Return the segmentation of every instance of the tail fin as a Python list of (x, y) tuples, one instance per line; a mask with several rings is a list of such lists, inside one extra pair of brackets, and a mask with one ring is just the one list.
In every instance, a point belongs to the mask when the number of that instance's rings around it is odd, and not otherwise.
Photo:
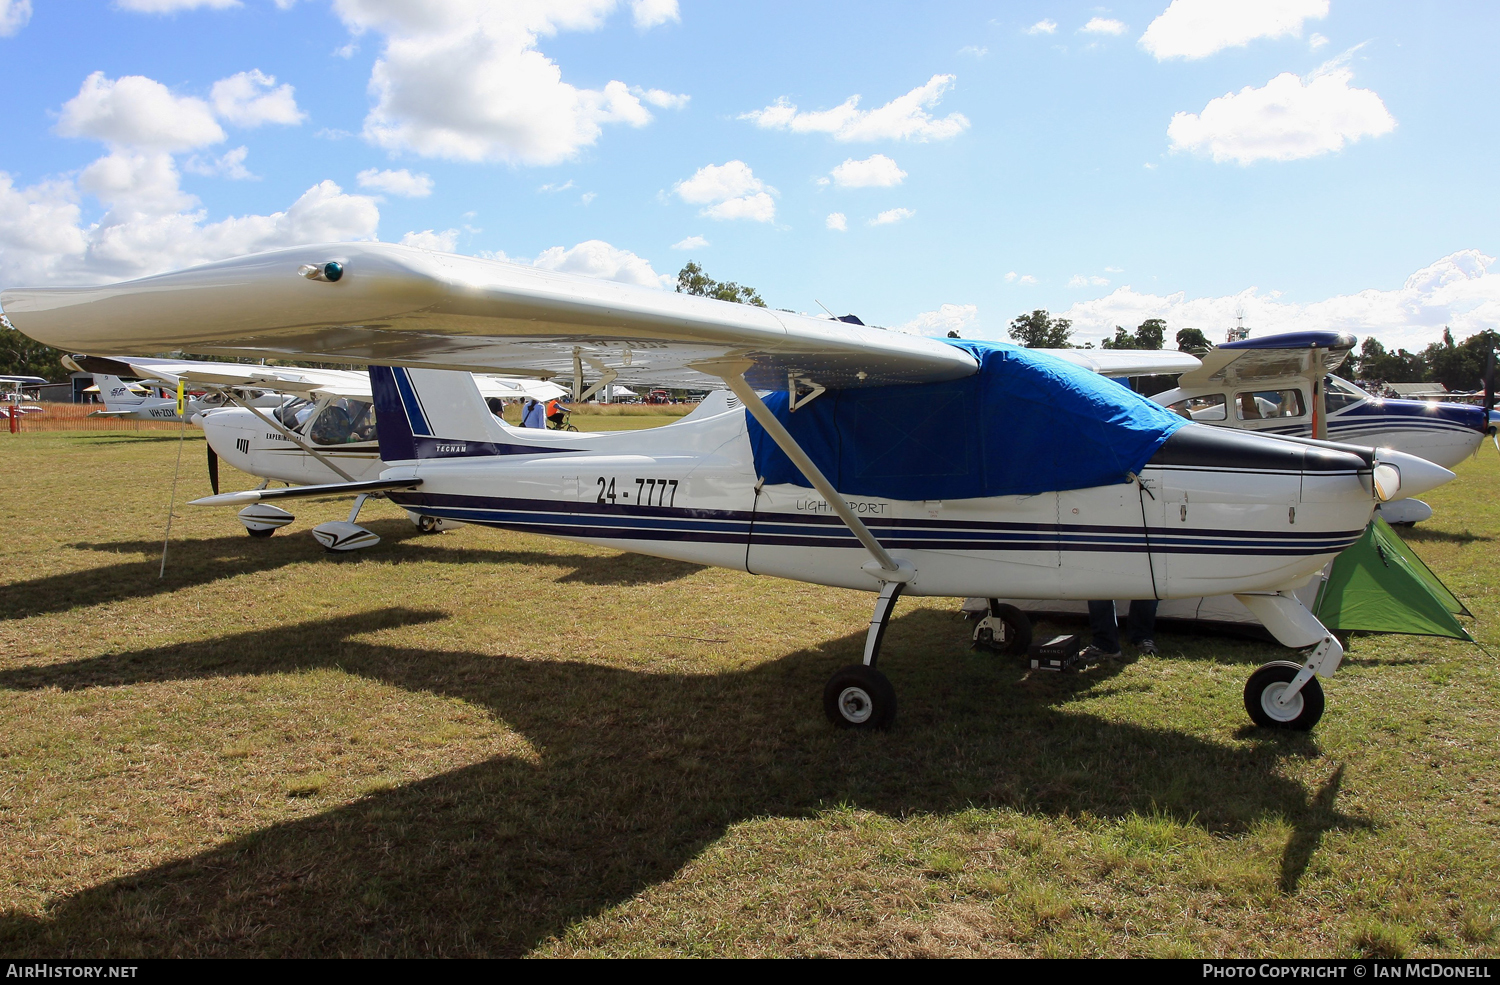
[(119, 410), (133, 408), (144, 402), (146, 398), (116, 376), (96, 374), (93, 380), (98, 387), (101, 401), (108, 410)]
[(369, 367), (381, 459), (388, 463), (440, 457), (461, 457), (510, 453), (510, 438), (505, 427), (492, 415), (471, 374), (464, 372), (373, 366)]

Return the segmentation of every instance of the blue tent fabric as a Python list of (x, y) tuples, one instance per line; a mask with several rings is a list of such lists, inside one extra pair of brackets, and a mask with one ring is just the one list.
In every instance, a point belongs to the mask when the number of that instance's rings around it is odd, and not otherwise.
[[(1117, 383), (1056, 358), (1007, 344), (953, 341), (976, 357), (980, 368), (975, 375), (953, 382), (830, 391), (794, 413), (788, 412), (788, 395), (782, 391), (766, 398), (767, 405), (838, 490), (846, 494), (905, 500), (946, 500), (1063, 491), (1123, 482), (1139, 471), (1185, 420)], [(746, 415), (758, 475), (771, 484), (811, 485), (754, 418)]]

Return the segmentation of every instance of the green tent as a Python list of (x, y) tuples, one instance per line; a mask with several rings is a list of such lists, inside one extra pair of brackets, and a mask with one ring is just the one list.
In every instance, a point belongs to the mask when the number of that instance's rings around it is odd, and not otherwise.
[(1447, 637), (1475, 642), (1456, 616), (1473, 616), (1382, 519), (1377, 517), (1371, 522), (1361, 539), (1337, 557), (1319, 591), (1314, 609), (1318, 618), (1331, 630), (1354, 630)]

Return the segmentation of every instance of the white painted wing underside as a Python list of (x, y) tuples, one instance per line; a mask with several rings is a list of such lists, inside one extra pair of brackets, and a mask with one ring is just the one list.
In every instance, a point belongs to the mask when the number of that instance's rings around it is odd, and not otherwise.
[[(619, 383), (703, 387), (718, 382), (689, 368), (698, 361), (741, 355), (755, 364), (748, 376), (754, 386), (781, 389), (791, 372), (829, 387), (939, 381), (971, 375), (977, 364), (968, 353), (936, 340), (771, 310), (551, 272), (512, 263), (442, 254), (386, 244), (364, 243), (292, 248), (214, 263), (178, 272), (98, 288), (13, 289), (0, 293), (0, 303), (16, 327), (33, 338), (66, 351), (103, 355), (176, 350), (265, 358), (402, 365), (535, 376), (571, 375), (576, 348), (588, 377), (603, 367), (617, 370)], [(330, 261), (342, 263), (344, 274), (336, 283), (308, 279), (298, 273), (304, 265), (320, 266)]]

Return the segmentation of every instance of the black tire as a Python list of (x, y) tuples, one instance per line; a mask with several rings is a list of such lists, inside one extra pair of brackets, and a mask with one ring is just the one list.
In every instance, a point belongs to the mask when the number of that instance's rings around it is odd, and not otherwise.
[(267, 538), (273, 535), (276, 528), (273, 527), (259, 530), (247, 528), (247, 532), (251, 537), (258, 538)]
[(834, 725), (841, 728), (867, 730), (889, 728), (895, 720), (897, 708), (895, 691), (888, 679), (879, 671), (861, 664), (846, 666), (834, 674), (825, 687), (824, 696), (825, 714)]
[(992, 603), (992, 613), (1001, 620), (1004, 628), (1003, 639), (997, 641), (993, 637), (991, 629), (981, 629), (975, 637), (976, 646), (998, 653), (1012, 656), (1023, 655), (1028, 652), (1033, 639), (1033, 625), (1028, 616), (1021, 610), (1013, 605)]
[(439, 518), (424, 515), (419, 518), (417, 526), (420, 533), (425, 534), (431, 534), (440, 532), (438, 528), (440, 522)]
[(1275, 661), (1259, 667), (1247, 681), (1244, 692), (1244, 703), (1249, 716), (1258, 726), (1309, 732), (1318, 722), (1324, 712), (1325, 698), (1317, 677), (1308, 680), (1298, 694), (1293, 707), (1284, 710), (1274, 707), (1273, 700), (1300, 672), (1301, 665), (1288, 661)]
[(571, 424), (565, 424), (562, 429), (563, 430), (577, 433), (579, 429)]

